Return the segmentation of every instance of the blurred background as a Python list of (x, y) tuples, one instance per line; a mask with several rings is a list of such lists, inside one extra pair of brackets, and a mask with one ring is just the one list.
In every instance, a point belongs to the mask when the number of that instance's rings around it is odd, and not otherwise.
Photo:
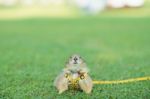
[[(115, 15), (116, 14), (120, 16), (138, 16), (138, 10), (141, 10), (139, 16), (145, 16), (149, 14), (150, 12), (148, 9), (149, 9), (150, 1), (148, 0), (0, 0), (0, 18), (5, 18), (3, 19), (12, 18), (31, 17), (37, 16), (48, 17), (76, 17), (85, 15)], [(112, 11), (112, 9), (120, 9), (116, 11), (117, 10)]]

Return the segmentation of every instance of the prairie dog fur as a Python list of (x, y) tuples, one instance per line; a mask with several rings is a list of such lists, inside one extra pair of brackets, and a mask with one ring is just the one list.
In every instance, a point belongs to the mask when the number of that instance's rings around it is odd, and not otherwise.
[(59, 74), (56, 78), (54, 82), (54, 86), (58, 89), (59, 93), (60, 94), (67, 90), (68, 90), (70, 83), (69, 79), (65, 76), (66, 74), (70, 76), (69, 77), (73, 80), (80, 78), (78, 81), (77, 85), (80, 87), (78, 88), (84, 91), (84, 92), (88, 94), (91, 93), (93, 85), (91, 77), (88, 74), (89, 70), (86, 65), (86, 64), (80, 56), (81, 55), (74, 54), (76, 55), (72, 55), (69, 59), (67, 63), (65, 68), (63, 69), (62, 73)]

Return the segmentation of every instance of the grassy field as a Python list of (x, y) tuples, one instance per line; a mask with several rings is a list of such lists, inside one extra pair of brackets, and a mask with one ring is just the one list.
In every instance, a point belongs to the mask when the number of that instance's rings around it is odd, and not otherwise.
[(38, 99), (101, 99), (146, 99), (150, 98), (150, 81), (137, 82), (124, 84), (99, 85), (95, 85), (91, 95), (87, 95), (82, 92), (67, 91), (61, 95), (57, 95), (57, 90), (53, 87), (53, 83), (54, 79), (64, 66), (69, 56), (74, 53), (79, 53), (86, 61), (91, 71), (90, 74), (94, 80), (118, 80), (141, 77), (150, 76), (150, 32), (150, 17), (136, 18), (100, 18), (96, 17), (94, 18), (86, 18), (64, 19), (44, 19), (40, 18), (34, 19), (10, 20), (0, 21), (0, 89), (0, 98), (9, 99), (31, 99), (29, 98)]

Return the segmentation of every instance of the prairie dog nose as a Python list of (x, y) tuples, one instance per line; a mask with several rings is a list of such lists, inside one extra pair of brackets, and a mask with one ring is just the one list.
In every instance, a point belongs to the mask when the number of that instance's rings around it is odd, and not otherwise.
[(74, 60), (77, 61), (79, 59), (75, 57)]

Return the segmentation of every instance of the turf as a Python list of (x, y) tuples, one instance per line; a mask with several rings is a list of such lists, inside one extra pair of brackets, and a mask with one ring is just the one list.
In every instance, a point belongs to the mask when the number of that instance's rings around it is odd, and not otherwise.
[(123, 84), (99, 85), (95, 85), (91, 94), (87, 96), (85, 93), (71, 90), (67, 91), (61, 95), (58, 95), (57, 90), (53, 86), (53, 81), (57, 75), (65, 65), (65, 63), (70, 55), (74, 53), (80, 54), (85, 60), (87, 64), (90, 69), (90, 73), (91, 77), (95, 80), (118, 80), (141, 77), (150, 76), (150, 19), (149, 17), (137, 18), (115, 18), (93, 17), (91, 18), (60, 19), (44, 19), (40, 18), (34, 19), (10, 20), (0, 21), (0, 98), (9, 99), (63, 99), (108, 99), (146, 99), (150, 98), (150, 81), (146, 81)]

